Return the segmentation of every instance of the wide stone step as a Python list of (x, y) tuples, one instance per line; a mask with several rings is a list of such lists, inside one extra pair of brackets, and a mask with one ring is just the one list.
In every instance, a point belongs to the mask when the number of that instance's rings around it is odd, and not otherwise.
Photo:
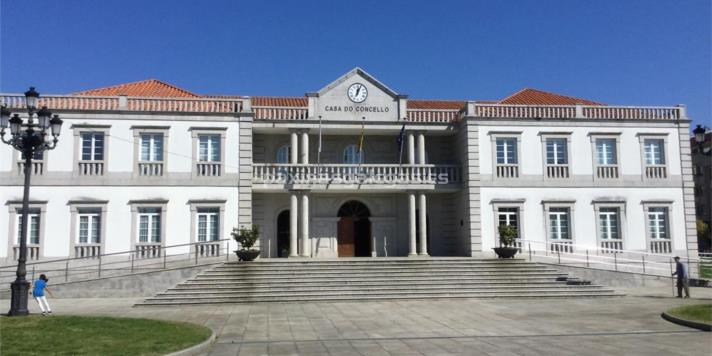
[(364, 273), (355, 274), (331, 273), (318, 273), (293, 275), (281, 274), (247, 275), (243, 276), (225, 275), (198, 275), (193, 279), (203, 281), (207, 280), (224, 281), (257, 281), (285, 279), (311, 280), (335, 278), (341, 280), (368, 280), (374, 278), (398, 280), (411, 280), (423, 278), (437, 278), (474, 277), (510, 279), (515, 278), (544, 277), (554, 279), (561, 274), (554, 272), (529, 272), (507, 273), (503, 273), (460, 274), (456, 275), (448, 274), (439, 275), (415, 273), (406, 273), (388, 274), (384, 273), (378, 274), (375, 278), (374, 274)]
[(166, 292), (160, 293), (159, 297), (170, 296), (231, 296), (250, 295), (258, 293), (269, 293), (273, 295), (281, 295), (285, 294), (290, 295), (295, 293), (314, 294), (323, 294), (329, 292), (356, 293), (385, 292), (395, 291), (402, 292), (408, 292), (428, 290), (429, 291), (449, 291), (453, 290), (463, 292), (468, 291), (472, 292), (498, 290), (500, 291), (529, 289), (530, 290), (570, 290), (574, 291), (585, 290), (597, 290), (602, 288), (601, 286), (589, 285), (584, 288), (573, 288), (565, 283), (561, 284), (552, 283), (547, 285), (528, 285), (524, 284), (514, 285), (485, 285), (469, 286), (447, 285), (427, 285), (413, 286), (409, 288), (404, 288), (400, 286), (340, 286), (318, 287), (296, 287), (286, 288), (277, 286), (269, 287), (240, 288), (228, 289), (211, 289), (207, 288), (202, 290), (188, 289), (170, 289)]
[(583, 291), (579, 290), (567, 291), (550, 291), (512, 290), (507, 292), (499, 291), (481, 291), (477, 293), (467, 292), (458, 292), (450, 291), (446, 293), (435, 293), (431, 292), (415, 293), (408, 292), (399, 294), (391, 293), (347, 295), (340, 294), (334, 295), (299, 295), (293, 294), (288, 296), (254, 295), (247, 297), (204, 297), (182, 298), (150, 298), (137, 305), (178, 305), (224, 303), (248, 303), (271, 302), (314, 302), (347, 301), (386, 300), (417, 299), (444, 298), (561, 298), (584, 297), (618, 297), (623, 295), (609, 290), (597, 290)]
[(324, 286), (335, 285), (372, 286), (389, 285), (407, 287), (417, 285), (453, 285), (457, 286), (472, 285), (498, 285), (521, 284), (534, 284), (567, 283), (565, 282), (557, 282), (550, 278), (506, 279), (460, 278), (413, 280), (371, 279), (357, 280), (336, 280), (332, 279), (299, 281), (287, 279), (277, 282), (264, 282), (242, 281), (229, 282), (221, 281), (212, 282), (208, 281), (188, 281), (178, 284), (175, 288), (190, 289), (219, 288), (267, 287), (272, 286), (288, 288), (295, 286)]
[(295, 266), (293, 267), (261, 267), (239, 268), (213, 268), (206, 273), (230, 273), (235, 274), (264, 273), (268, 272), (275, 273), (306, 273), (316, 271), (349, 272), (366, 272), (370, 273), (375, 271), (384, 272), (412, 271), (429, 272), (481, 272), (504, 271), (525, 271), (529, 270), (548, 271), (554, 271), (554, 269), (549, 267), (541, 266), (511, 265), (505, 265), (501, 266), (434, 266), (388, 266), (377, 268), (371, 268), (359, 266), (343, 266), (330, 268), (308, 267)]

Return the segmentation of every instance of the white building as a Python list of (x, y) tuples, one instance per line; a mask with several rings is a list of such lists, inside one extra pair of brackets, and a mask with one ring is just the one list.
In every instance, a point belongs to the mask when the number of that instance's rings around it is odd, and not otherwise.
[[(301, 97), (200, 96), (155, 80), (126, 84), (68, 95), (42, 96), (41, 103), (66, 120), (59, 145), (33, 164), (31, 258), (53, 258), (135, 250), (151, 255), (164, 246), (205, 241), (201, 253), (211, 254), (234, 227), (253, 223), (261, 226), (261, 257), (407, 256), (411, 255), (474, 256), (490, 252), (497, 242), (497, 224), (517, 225), (521, 241), (537, 249), (609, 248), (686, 255), (696, 254), (695, 212), (689, 148), (689, 122), (684, 107), (618, 107), (527, 88), (497, 102), (413, 100), (394, 91), (357, 67), (320, 90)], [(8, 209), (0, 217), (0, 231), (7, 232), (0, 246), (0, 256), (12, 260), (16, 255), (22, 178), (19, 154), (4, 144), (0, 149), (0, 199)], [(23, 106), (22, 94), (2, 94), (3, 102), (18, 113)]]

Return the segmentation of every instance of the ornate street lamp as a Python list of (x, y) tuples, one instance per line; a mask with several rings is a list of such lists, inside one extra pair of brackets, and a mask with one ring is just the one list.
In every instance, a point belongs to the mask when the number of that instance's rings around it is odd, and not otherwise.
[(697, 125), (697, 126), (693, 131), (695, 141), (699, 144), (703, 143), (705, 139), (705, 134), (706, 130), (701, 126), (703, 125)]
[[(60, 133), (62, 122), (58, 115), (52, 115), (46, 106), (36, 111), (40, 94), (32, 87), (25, 94), (28, 117), (25, 123), (18, 113), (12, 114), (5, 105), (0, 108), (0, 140), (21, 152), (24, 160), (24, 187), (20, 236), (20, 245), (16, 280), (11, 283), (11, 306), (8, 316), (25, 315), (29, 314), (27, 306), (28, 302), (29, 283), (26, 278), (27, 239), (28, 229), (29, 196), (32, 159), (37, 154), (56, 147)], [(9, 127), (11, 136), (7, 141), (5, 137), (5, 130)], [(37, 115), (37, 123), (33, 122), (35, 114)]]

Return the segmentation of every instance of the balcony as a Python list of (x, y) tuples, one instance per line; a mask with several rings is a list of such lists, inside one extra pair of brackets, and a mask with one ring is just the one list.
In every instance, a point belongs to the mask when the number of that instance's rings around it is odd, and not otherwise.
[(652, 165), (650, 166), (646, 166), (645, 169), (645, 177), (648, 179), (663, 179), (667, 178), (666, 166), (664, 165)]
[(454, 165), (408, 165), (386, 164), (364, 164), (360, 165), (342, 164), (263, 164), (255, 163), (253, 167), (253, 183), (270, 184), (287, 184), (291, 183), (300, 184), (355, 184), (364, 185), (427, 184), (436, 185), (461, 183), (460, 166)]
[(608, 239), (604, 240), (600, 240), (600, 251), (605, 254), (606, 253), (617, 253), (623, 250), (623, 243), (622, 239)]
[[(40, 258), (40, 248), (39, 244), (33, 244), (29, 243), (25, 246), (27, 246), (27, 254), (26, 256), (27, 260), (39, 260)], [(19, 245), (14, 245), (13, 248), (13, 256), (14, 260), (15, 260), (19, 259), (20, 249)]]
[(559, 165), (551, 164), (546, 166), (547, 177), (553, 179), (562, 179), (569, 178), (569, 167), (567, 164)]
[(81, 243), (76, 245), (75, 246), (75, 256), (73, 257), (80, 258), (96, 258), (100, 256), (102, 252), (101, 249), (101, 244), (97, 243)]
[(663, 254), (668, 254), (672, 253), (672, 247), (670, 239), (654, 239), (649, 242), (650, 247), (648, 251), (652, 253)]
[(619, 176), (618, 170), (618, 166), (616, 165), (600, 165), (596, 167), (596, 178), (599, 179), (617, 179)]
[(196, 172), (197, 176), (214, 177), (221, 176), (221, 168), (222, 164), (219, 162), (200, 162), (196, 164)]
[(83, 176), (100, 176), (104, 174), (104, 163), (95, 161), (79, 161), (78, 164), (79, 174)]
[(138, 162), (138, 172), (140, 176), (163, 176), (163, 162)]
[[(34, 159), (31, 164), (31, 174), (34, 176), (38, 175), (42, 175), (44, 172), (44, 162), (40, 160), (35, 161)], [(18, 161), (17, 164), (18, 169), (18, 173), (19, 175), (23, 175), (24, 174), (25, 162), (23, 161)]]
[(496, 164), (496, 178), (519, 178), (519, 168), (518, 164)]
[(136, 258), (140, 259), (144, 259), (155, 258), (161, 257), (161, 251), (162, 247), (161, 243), (153, 243), (143, 242), (136, 244), (135, 249)]

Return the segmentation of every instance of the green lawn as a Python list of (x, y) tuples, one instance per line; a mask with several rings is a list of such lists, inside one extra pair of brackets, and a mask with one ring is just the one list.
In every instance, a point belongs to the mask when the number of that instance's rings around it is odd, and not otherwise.
[(5, 356), (18, 355), (160, 355), (186, 348), (204, 341), (212, 334), (209, 328), (193, 324), (145, 319), (98, 317), (62, 316), (44, 316), (35, 315), (27, 317), (0, 317), (0, 354)]
[(668, 310), (666, 313), (682, 319), (712, 324), (712, 304), (701, 304), (699, 305), (692, 305), (684, 306)]

